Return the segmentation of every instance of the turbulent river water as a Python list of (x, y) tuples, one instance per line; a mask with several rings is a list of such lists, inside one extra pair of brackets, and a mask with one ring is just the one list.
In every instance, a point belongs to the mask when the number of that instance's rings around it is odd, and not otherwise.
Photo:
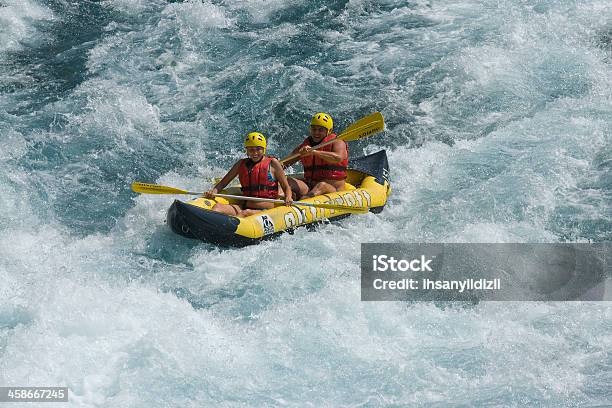
[[(68, 385), (72, 407), (229, 406), (434, 406), (457, 405), (586, 406), (612, 403), (612, 307), (607, 302), (446, 304), (360, 301), (360, 242), (599, 242), (612, 240), (612, 8), (609, 0), (458, 1), (279, 0), (191, 1), (131, 0), (0, 0), (0, 385)], [(241, 249), (224, 249), (175, 236), (163, 221), (173, 197), (135, 195), (128, 186), (136, 180), (204, 191), (242, 155), (244, 134), (257, 129), (268, 136), (270, 152), (282, 157), (305, 137), (311, 114), (322, 110), (334, 116), (337, 131), (377, 109), (385, 115), (387, 131), (350, 145), (351, 156), (387, 149), (393, 192), (383, 213), (360, 216)]]

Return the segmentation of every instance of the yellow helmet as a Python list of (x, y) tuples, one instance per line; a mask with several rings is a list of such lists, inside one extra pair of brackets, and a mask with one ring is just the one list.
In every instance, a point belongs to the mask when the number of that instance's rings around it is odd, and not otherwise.
[(244, 147), (262, 147), (264, 150), (264, 154), (267, 146), (266, 139), (263, 134), (256, 132), (252, 132), (247, 135), (247, 136), (244, 143)]
[(320, 126), (326, 128), (329, 134), (333, 128), (333, 121), (330, 115), (327, 114), (323, 112), (321, 112), (314, 115), (311, 121), (310, 126)]

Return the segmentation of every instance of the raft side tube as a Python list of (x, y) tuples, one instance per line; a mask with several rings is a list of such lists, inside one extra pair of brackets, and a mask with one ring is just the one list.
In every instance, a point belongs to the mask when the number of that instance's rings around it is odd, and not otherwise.
[(222, 245), (241, 246), (256, 243), (258, 239), (252, 239), (236, 234), (240, 220), (237, 218), (213, 211), (204, 209), (182, 202), (176, 199), (167, 213), (167, 222), (173, 232), (188, 238), (196, 239)]

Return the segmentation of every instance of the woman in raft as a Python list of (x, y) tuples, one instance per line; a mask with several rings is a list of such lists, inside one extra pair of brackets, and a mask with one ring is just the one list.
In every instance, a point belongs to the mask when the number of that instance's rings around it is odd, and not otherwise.
[[(344, 190), (348, 164), (348, 145), (341, 139), (336, 139), (336, 135), (333, 131), (333, 121), (330, 115), (321, 112), (314, 115), (310, 124), (310, 136), (294, 149), (291, 154), (300, 154), (297, 158), (284, 162), (286, 168), (300, 160), (304, 168), (304, 179), (289, 177), (288, 181), (298, 199)], [(333, 140), (331, 144), (317, 150), (311, 149), (315, 146)]]
[[(205, 193), (205, 197), (213, 199), (215, 194), (222, 190), (238, 175), (240, 181), (243, 196), (262, 198), (277, 199), (279, 195), (279, 183), (284, 193), (285, 205), (292, 205), (292, 192), (281, 164), (276, 158), (266, 155), (266, 140), (263, 134), (256, 132), (251, 132), (246, 138), (244, 144), (248, 158), (238, 160), (216, 186)], [(211, 210), (234, 216), (246, 217), (263, 210), (273, 208), (275, 203), (244, 200), (240, 205), (216, 203)]]

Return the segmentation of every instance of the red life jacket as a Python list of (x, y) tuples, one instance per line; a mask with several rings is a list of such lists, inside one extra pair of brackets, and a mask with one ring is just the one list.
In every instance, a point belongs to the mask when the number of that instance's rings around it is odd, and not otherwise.
[(267, 198), (278, 198), (278, 181), (268, 179), (272, 157), (265, 156), (258, 162), (253, 164), (250, 158), (242, 159), (239, 168), (239, 180), (241, 184), (241, 188), (243, 195), (252, 197)]
[[(346, 157), (340, 163), (331, 163), (314, 156), (307, 156), (300, 159), (304, 168), (304, 178), (308, 181), (319, 181), (327, 179), (334, 180), (343, 180), (347, 178), (348, 156), (348, 145), (344, 142), (346, 150)], [(332, 133), (318, 143), (316, 143), (308, 136), (299, 147), (300, 148), (304, 146), (314, 146), (336, 138), (336, 134)], [(333, 144), (328, 145), (317, 150), (320, 151), (333, 151)]]

